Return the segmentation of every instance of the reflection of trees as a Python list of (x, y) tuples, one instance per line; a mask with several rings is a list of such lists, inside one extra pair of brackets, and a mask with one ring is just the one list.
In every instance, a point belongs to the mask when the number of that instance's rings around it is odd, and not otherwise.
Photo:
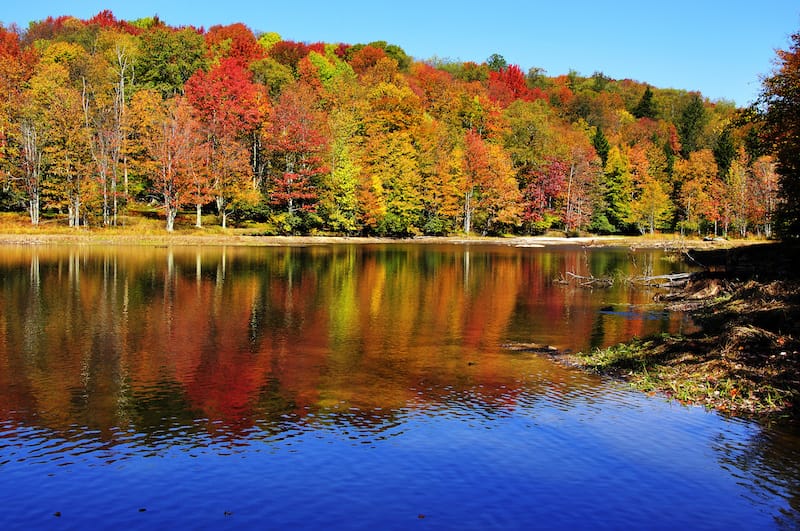
[[(652, 304), (654, 292), (628, 283), (627, 278), (643, 275), (643, 267), (648, 267), (648, 274), (660, 274), (671, 271), (671, 264), (653, 259), (660, 255), (649, 251), (634, 253), (624, 250), (593, 251), (585, 249), (568, 248), (557, 252), (537, 252), (523, 254), (520, 259), (522, 293), (518, 298), (518, 307), (510, 327), (516, 340), (553, 344), (564, 349), (585, 349), (613, 344), (632, 337), (673, 330), (679, 321), (675, 316), (664, 315), (659, 321), (646, 318), (642, 309)], [(583, 276), (612, 277), (616, 280), (611, 288), (592, 289), (578, 286), (554, 284), (553, 280), (570, 272)], [(614, 315), (599, 314), (598, 309), (612, 305), (621, 312)]]
[[(596, 327), (598, 299), (591, 292), (554, 286), (552, 280), (560, 271), (589, 267), (595, 274), (626, 269), (625, 253), (607, 256), (582, 251), (526, 252), (504, 247), (387, 246), (327, 246), (303, 248), (147, 248), (125, 249), (48, 248), (11, 251), (0, 257), (2, 310), (0, 317), (0, 412), (18, 412), (25, 420), (59, 430), (80, 424), (107, 433), (114, 428), (131, 426), (143, 433), (159, 433), (178, 426), (226, 437), (255, 429), (272, 434), (291, 422), (358, 422), (367, 432), (391, 427), (399, 410), (450, 403), (468, 395), (489, 408), (513, 408), (528, 373), (549, 371), (548, 381), (525, 393), (547, 392), (548, 386), (567, 396), (573, 383), (548, 361), (501, 352), (497, 346), (510, 339), (558, 343), (552, 338), (587, 338)], [(602, 322), (603, 333), (618, 337), (644, 331), (642, 321), (609, 320)], [(635, 304), (639, 294), (619, 291), (610, 295)]]

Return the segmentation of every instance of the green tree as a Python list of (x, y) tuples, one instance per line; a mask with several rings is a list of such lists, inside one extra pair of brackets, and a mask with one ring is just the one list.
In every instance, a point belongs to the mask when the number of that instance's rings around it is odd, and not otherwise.
[(649, 85), (646, 87), (641, 99), (631, 113), (637, 118), (657, 119), (657, 109), (654, 101), (653, 100), (653, 93)]
[(491, 71), (498, 72), (506, 68), (507, 68), (508, 64), (506, 60), (501, 54), (494, 53), (487, 58), (486, 63)]
[(598, 156), (600, 157), (603, 167), (605, 167), (608, 160), (609, 152), (611, 148), (610, 145), (601, 128), (597, 127), (592, 138), (592, 143)]
[(721, 178), (727, 176), (732, 163), (737, 156), (737, 151), (734, 144), (732, 132), (730, 127), (725, 127), (720, 134), (715, 144), (713, 151), (714, 157), (718, 167)]
[(688, 158), (691, 153), (698, 150), (701, 147), (699, 143), (703, 130), (708, 121), (708, 116), (700, 94), (694, 93), (682, 113), (677, 124), (681, 147), (681, 153), (684, 158)]
[(141, 35), (139, 50), (134, 68), (137, 84), (158, 90), (165, 96), (183, 93), (185, 82), (196, 72), (206, 66), (205, 40), (202, 34), (193, 28), (187, 28), (176, 30), (162, 26), (156, 26)]
[(627, 230), (629, 221), (631, 217), (631, 205), (633, 196), (632, 177), (628, 159), (616, 145), (609, 152), (607, 163), (605, 169), (603, 187), (603, 194), (605, 201), (605, 214), (607, 219), (616, 230), (623, 232)]

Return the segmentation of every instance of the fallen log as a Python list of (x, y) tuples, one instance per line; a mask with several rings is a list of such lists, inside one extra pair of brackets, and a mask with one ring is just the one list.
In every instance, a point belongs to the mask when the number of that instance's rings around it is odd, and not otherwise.
[(526, 352), (541, 353), (554, 354), (560, 351), (554, 346), (535, 343), (522, 343), (514, 342), (512, 343), (506, 343), (501, 345), (502, 349), (518, 352)]
[(613, 278), (609, 277), (599, 278), (592, 276), (581, 276), (569, 271), (565, 273), (569, 277), (579, 282), (579, 285), (587, 287), (597, 286), (602, 287), (609, 287), (613, 285)]
[(675, 273), (673, 274), (659, 275), (631, 278), (630, 282), (641, 284), (648, 286), (663, 288), (680, 288), (685, 286), (691, 278), (691, 273)]

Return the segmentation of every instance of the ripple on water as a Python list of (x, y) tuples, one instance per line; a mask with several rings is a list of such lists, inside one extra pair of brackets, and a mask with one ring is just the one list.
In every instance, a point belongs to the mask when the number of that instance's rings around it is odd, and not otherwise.
[[(581, 527), (715, 528), (774, 527), (776, 517), (798, 522), (789, 502), (798, 494), (797, 452), (781, 454), (777, 449), (797, 446), (748, 422), (725, 419), (697, 408), (689, 408), (631, 391), (619, 383), (602, 381), (585, 393), (561, 386), (477, 387), (440, 394), (437, 402), (428, 401), (393, 410), (342, 405), (331, 410), (285, 414), (278, 421), (262, 419), (242, 428), (200, 417), (189, 424), (170, 417), (142, 432), (131, 424), (102, 431), (74, 425), (60, 432), (9, 421), (0, 423), (0, 465), (9, 501), (30, 520), (60, 511), (79, 527), (90, 520), (70, 514), (70, 508), (112, 524), (128, 526), (143, 522), (208, 528), (224, 524), (227, 510), (236, 525), (371, 527), (409, 527), (420, 513), (440, 527), (480, 528)], [(13, 517), (5, 514), (0, 523), (14, 524)]]

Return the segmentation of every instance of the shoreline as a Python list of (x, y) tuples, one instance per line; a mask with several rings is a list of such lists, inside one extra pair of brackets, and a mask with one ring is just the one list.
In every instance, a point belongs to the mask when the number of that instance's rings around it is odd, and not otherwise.
[(31, 230), (24, 232), (0, 232), (0, 245), (121, 245), (142, 246), (155, 245), (196, 246), (200, 245), (217, 246), (251, 246), (255, 247), (282, 246), (318, 246), (344, 244), (364, 245), (375, 244), (440, 244), (463, 245), (498, 245), (525, 248), (550, 247), (571, 247), (578, 246), (591, 248), (600, 247), (661, 248), (666, 250), (721, 249), (765, 243), (761, 240), (728, 240), (706, 241), (699, 239), (683, 238), (673, 235), (653, 236), (586, 236), (574, 237), (540, 236), (489, 237), (475, 236), (430, 236), (403, 238), (348, 236), (263, 236), (249, 234), (241, 229), (230, 229), (231, 233), (219, 234), (195, 233), (138, 233), (121, 228), (98, 231), (77, 231), (73, 233)]
[(793, 268), (800, 256), (800, 246), (776, 242), (761, 249), (741, 247), (726, 253), (724, 264), (714, 264), (715, 269), (693, 274), (685, 288), (667, 301), (667, 309), (690, 314), (700, 328), (698, 332), (683, 336), (665, 334), (633, 339), (607, 348), (595, 349), (587, 353), (559, 353), (553, 358), (564, 364), (626, 381), (634, 388), (652, 395), (657, 394), (686, 405), (696, 405), (728, 415), (748, 417), (764, 421), (800, 422), (800, 273)]

